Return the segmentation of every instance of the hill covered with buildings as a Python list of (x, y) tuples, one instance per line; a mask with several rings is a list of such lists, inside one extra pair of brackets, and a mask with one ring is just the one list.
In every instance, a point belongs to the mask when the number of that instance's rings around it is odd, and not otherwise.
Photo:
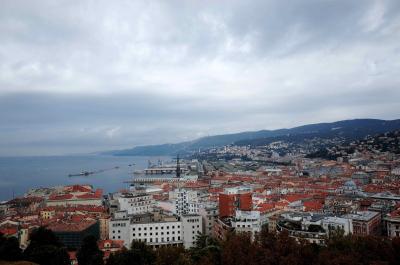
[(350, 141), (364, 138), (368, 135), (372, 135), (400, 129), (400, 120), (357, 119), (353, 120), (346, 120), (329, 123), (324, 123), (305, 125), (288, 129), (266, 130), (211, 136), (201, 138), (191, 141), (173, 144), (167, 144), (144, 146), (138, 146), (130, 149), (105, 152), (106, 154), (119, 155), (163, 155), (192, 154), (200, 150), (221, 147), (226, 145), (257, 146), (266, 145), (272, 142), (281, 141), (285, 141), (291, 143), (297, 143), (317, 139), (322, 142), (326, 141), (328, 142), (334, 139), (337, 141)]

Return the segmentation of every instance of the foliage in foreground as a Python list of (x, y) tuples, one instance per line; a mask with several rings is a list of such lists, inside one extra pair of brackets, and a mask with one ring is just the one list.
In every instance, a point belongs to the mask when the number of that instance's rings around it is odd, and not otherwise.
[[(255, 240), (251, 240), (250, 236), (246, 234), (230, 234), (225, 241), (219, 241), (204, 235), (199, 235), (193, 248), (186, 250), (181, 247), (165, 247), (154, 250), (142, 242), (132, 242), (131, 250), (125, 250), (111, 255), (105, 265), (254, 265), (340, 265), (350, 265), (382, 264), (391, 265), (400, 264), (400, 237), (392, 240), (380, 237), (364, 237), (333, 235), (327, 242), (326, 246), (320, 246), (304, 242), (297, 242), (284, 233), (273, 234), (263, 230)], [(19, 248), (14, 239), (7, 239), (0, 235), (0, 260), (12, 260), (23, 259), (33, 261), (41, 265), (52, 264), (56, 265), (69, 264), (66, 251), (50, 231), (42, 229), (33, 235), (31, 244), (23, 253)], [(78, 258), (83, 265), (103, 265), (102, 254), (93, 238), (87, 238), (78, 252)]]
[(107, 265), (125, 264), (150, 265), (244, 265), (257, 265), (261, 264), (270, 265), (326, 265), (347, 264), (351, 265), (374, 264), (381, 264), (394, 265), (400, 263), (400, 238), (391, 240), (380, 237), (364, 237), (333, 235), (327, 242), (327, 246), (321, 246), (305, 242), (298, 242), (284, 233), (274, 234), (263, 231), (254, 241), (246, 234), (230, 234), (225, 241), (220, 242), (204, 235), (199, 235), (195, 246), (189, 250), (175, 247), (167, 247), (158, 249), (154, 251), (143, 243), (133, 242), (133, 249), (112, 255)]

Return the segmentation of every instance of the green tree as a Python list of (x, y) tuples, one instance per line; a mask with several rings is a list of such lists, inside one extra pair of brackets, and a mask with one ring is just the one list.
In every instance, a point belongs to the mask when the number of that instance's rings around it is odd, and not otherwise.
[(0, 234), (0, 260), (10, 261), (14, 261), (19, 260), (22, 258), (22, 252), (19, 246), (19, 243), (17, 238), (13, 237), (7, 238)]
[(103, 259), (103, 253), (98, 247), (96, 238), (93, 236), (87, 236), (89, 237), (85, 237), (80, 248), (77, 253), (77, 259), (79, 264), (82, 265), (102, 265), (104, 264)]
[(43, 227), (40, 227), (32, 232), (30, 236), (30, 244), (25, 250), (23, 254), (25, 259), (42, 265), (69, 265), (70, 263), (69, 256), (66, 249), (62, 244), (57, 238), (52, 231), (47, 229)]
[(190, 250), (190, 255), (192, 260), (194, 264), (199, 264), (204, 265), (213, 264), (217, 265), (221, 264), (221, 246), (219, 242), (215, 239), (204, 234), (199, 234), (196, 238), (195, 244)]
[(183, 257), (180, 259), (181, 256), (185, 256), (185, 250), (183, 247), (165, 246), (167, 247), (162, 247), (157, 249), (155, 255), (156, 253), (156, 259), (155, 264), (158, 265), (173, 265), (178, 264), (178, 261), (183, 263)]
[(111, 255), (108, 260), (106, 264), (109, 265), (153, 265), (156, 259), (155, 253), (152, 248), (148, 246), (143, 242), (133, 241), (131, 245), (131, 249), (126, 251), (122, 251), (118, 253)]

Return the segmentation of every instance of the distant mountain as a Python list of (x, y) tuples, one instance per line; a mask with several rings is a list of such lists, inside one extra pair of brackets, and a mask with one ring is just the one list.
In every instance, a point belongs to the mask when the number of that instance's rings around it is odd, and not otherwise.
[(370, 135), (360, 140), (353, 141), (349, 143), (343, 145), (339, 145), (327, 147), (322, 148), (315, 152), (309, 154), (305, 157), (312, 158), (322, 158), (331, 160), (335, 160), (339, 157), (346, 157), (356, 152), (362, 153), (369, 152), (373, 153), (380, 152), (388, 152), (394, 154), (400, 154), (400, 130), (393, 131), (382, 133), (371, 136)]
[(166, 155), (187, 154), (192, 153), (200, 149), (204, 149), (232, 144), (245, 145), (262, 145), (270, 142), (275, 139), (285, 138), (286, 139), (301, 139), (307, 137), (318, 137), (322, 138), (337, 137), (341, 137), (350, 140), (362, 139), (368, 135), (372, 135), (400, 129), (400, 119), (394, 120), (364, 119), (357, 119), (353, 120), (347, 120), (330, 123), (322, 123), (305, 125), (288, 129), (266, 130), (211, 136), (205, 137), (190, 141), (173, 144), (150, 145), (146, 146), (138, 146), (130, 149), (105, 152), (105, 154), (109, 154), (121, 156), (150, 155)]

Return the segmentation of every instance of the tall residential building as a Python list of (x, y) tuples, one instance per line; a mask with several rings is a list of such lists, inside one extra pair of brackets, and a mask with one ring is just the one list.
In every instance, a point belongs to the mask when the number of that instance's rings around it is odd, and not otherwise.
[(173, 213), (180, 216), (180, 215), (189, 214), (198, 214), (199, 212), (199, 201), (197, 191), (191, 190), (182, 189), (178, 189), (174, 191), (175, 195), (175, 199), (173, 203)]
[(152, 211), (154, 206), (154, 201), (152, 197), (152, 195), (145, 193), (122, 193), (118, 198), (119, 210), (126, 211), (127, 211), (127, 214), (132, 215), (144, 213)]
[(381, 216), (379, 212), (365, 211), (357, 211), (359, 212), (344, 215), (343, 218), (351, 219), (353, 228), (352, 228), (354, 236), (355, 235), (359, 235), (363, 236), (372, 235), (380, 235), (380, 232)]
[(192, 247), (197, 235), (201, 233), (202, 229), (202, 218), (198, 215), (183, 215), (179, 217), (170, 216), (155, 212), (146, 214), (129, 216), (119, 215), (111, 219), (109, 231), (109, 238), (115, 240), (122, 240), (125, 247), (129, 248), (133, 240), (141, 241), (155, 248), (163, 246), (184, 246), (186, 249)]
[(234, 188), (226, 188), (223, 193), (219, 193), (219, 216), (222, 218), (227, 217), (231, 217), (235, 216), (235, 210), (250, 211), (252, 210), (252, 194), (250, 189), (242, 187), (238, 187)]

